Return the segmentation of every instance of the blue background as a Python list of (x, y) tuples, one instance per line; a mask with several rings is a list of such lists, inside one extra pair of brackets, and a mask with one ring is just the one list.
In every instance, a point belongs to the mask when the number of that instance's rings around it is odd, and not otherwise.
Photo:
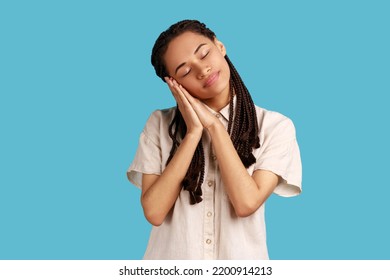
[(141, 259), (147, 243), (150, 227), (144, 218), (139, 200), (140, 190), (128, 183), (125, 173), (134, 156), (139, 135), (150, 113), (155, 109), (169, 107), (175, 104), (167, 88), (155, 75), (150, 62), (150, 51), (157, 36), (172, 23), (185, 18), (196, 18), (208, 24), (226, 46), (230, 57), (246, 83), (257, 105), (288, 115), (295, 123), (302, 156), (304, 174), (302, 195), (291, 199), (272, 196), (267, 203), (267, 224), (269, 251), (271, 259), (390, 259), (390, 229), (388, 219), (390, 211), (390, 184), (387, 178), (390, 154), (389, 146), (390, 42), (389, 38), (390, 6), (388, 1), (186, 1), (145, 1), (0, 1), (0, 8), (0, 240), (0, 259)]

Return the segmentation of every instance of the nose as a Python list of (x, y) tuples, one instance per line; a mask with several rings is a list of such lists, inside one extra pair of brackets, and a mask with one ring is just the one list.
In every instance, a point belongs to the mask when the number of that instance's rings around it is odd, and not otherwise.
[(208, 65), (204, 65), (199, 67), (199, 71), (198, 78), (201, 79), (202, 79), (210, 74), (212, 68), (210, 68), (212, 67)]

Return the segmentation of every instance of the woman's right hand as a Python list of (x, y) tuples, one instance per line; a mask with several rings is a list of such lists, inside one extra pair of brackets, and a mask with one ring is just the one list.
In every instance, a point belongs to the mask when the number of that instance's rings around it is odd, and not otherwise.
[(189, 102), (185, 95), (182, 91), (186, 89), (182, 88), (184, 87), (180, 87), (176, 80), (172, 79), (174, 78), (165, 77), (165, 81), (166, 81), (178, 105), (178, 107), (182, 115), (187, 127), (187, 133), (192, 133), (201, 137), (203, 130), (203, 126), (198, 116)]

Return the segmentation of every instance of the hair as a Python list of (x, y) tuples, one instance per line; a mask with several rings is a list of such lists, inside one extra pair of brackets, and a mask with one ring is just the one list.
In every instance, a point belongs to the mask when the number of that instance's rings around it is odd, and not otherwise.
[[(258, 126), (255, 106), (249, 92), (246, 87), (237, 71), (226, 54), (225, 57), (230, 69), (230, 96), (229, 121), (227, 130), (231, 138), (233, 144), (243, 164), (247, 168), (257, 161), (252, 153), (252, 149), (261, 147), (258, 135)], [(206, 37), (213, 41), (216, 37), (215, 33), (205, 26), (207, 25), (196, 20), (184, 20), (176, 23), (160, 34), (156, 41), (152, 50), (151, 61), (157, 75), (165, 82), (164, 77), (169, 76), (165, 64), (163, 57), (171, 40), (184, 33), (189, 31)], [(186, 174), (182, 183), (184, 189), (189, 191), (190, 195), (190, 203), (195, 204), (202, 201), (202, 191), (201, 186), (204, 180), (205, 172), (205, 158), (202, 141), (199, 141), (191, 162)], [(169, 157), (166, 163), (167, 166), (173, 157), (186, 133), (187, 128), (184, 120), (177, 106), (175, 107), (175, 114), (169, 126), (169, 135), (173, 142)], [(233, 100), (236, 95), (236, 108), (234, 108)]]

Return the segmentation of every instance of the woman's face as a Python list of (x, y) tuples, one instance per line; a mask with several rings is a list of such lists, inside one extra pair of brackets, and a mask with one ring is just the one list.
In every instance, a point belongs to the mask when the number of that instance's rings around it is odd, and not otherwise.
[(171, 77), (184, 86), (190, 94), (202, 100), (207, 104), (209, 100), (212, 104), (217, 99), (229, 100), (229, 90), (230, 70), (225, 58), (226, 52), (224, 45), (216, 39), (213, 41), (206, 37), (196, 33), (190, 32), (185, 32), (172, 40), (169, 44), (166, 52), (163, 58), (165, 62), (166, 69)]

